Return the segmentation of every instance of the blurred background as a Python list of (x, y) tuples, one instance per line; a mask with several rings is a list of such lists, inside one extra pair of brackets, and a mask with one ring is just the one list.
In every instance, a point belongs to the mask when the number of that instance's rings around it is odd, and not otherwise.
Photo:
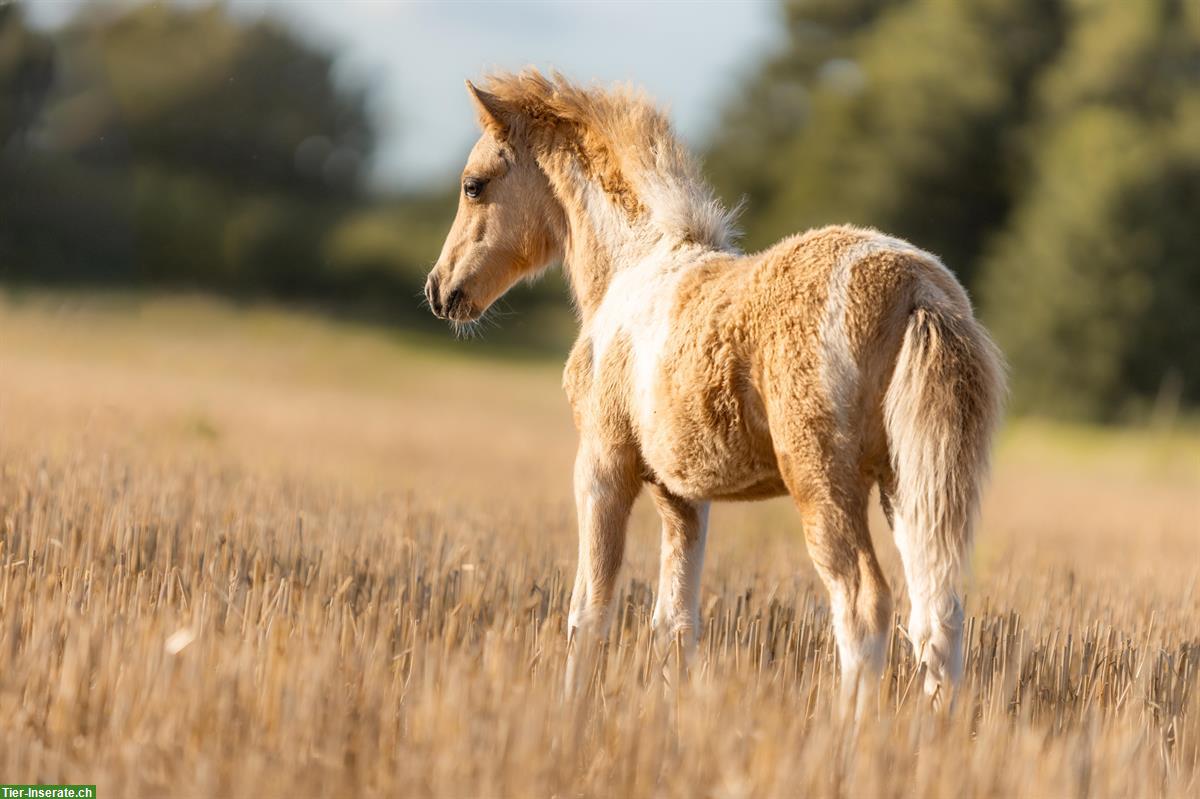
[[(21, 783), (96, 783), (101, 796), (605, 796), (863, 796), (1195, 796), (1200, 762), (1200, 0), (768, 0), (764, 2), (400, 2), (340, 0), (0, 0), (0, 717), (0, 776)], [(967, 681), (956, 711), (935, 719), (922, 712), (902, 625), (892, 635), (880, 719), (851, 738), (831, 723), (837, 668), (826, 593), (805, 552), (791, 499), (714, 506), (702, 595), (704, 652), (691, 689), (656, 667), (650, 637), (662, 525), (648, 496), (634, 508), (608, 664), (597, 671), (596, 713), (561, 703), (566, 617), (578, 552), (571, 464), (578, 441), (560, 377), (577, 326), (560, 272), (513, 290), (477, 340), (458, 341), (420, 305), (421, 287), (455, 213), (459, 171), (477, 134), (463, 79), (532, 64), (586, 82), (633, 81), (665, 105), (726, 203), (744, 202), (742, 247), (752, 251), (810, 226), (846, 222), (875, 226), (937, 253), (960, 276), (1011, 362), (1012, 417), (999, 439), (967, 585)], [(902, 564), (881, 511), (870, 524), (900, 620), (907, 617)]]
[[(810, 0), (725, 4), (474, 3), (94, 2), (30, 0), (0, 4), (0, 277), (7, 306), (45, 296), (139, 298), (198, 292), (238, 305), (267, 303), (376, 326), (394, 336), (450, 338), (419, 305), (420, 286), (454, 214), (458, 170), (475, 134), (462, 80), (492, 68), (557, 67), (578, 80), (629, 80), (643, 85), (670, 110), (726, 203), (744, 201), (743, 248), (752, 250), (813, 225), (846, 222), (876, 226), (939, 254), (963, 280), (1011, 362), (1015, 412), (1082, 421), (1170, 425), (1193, 414), (1200, 396), (1200, 8), (1195, 0)], [(555, 272), (536, 286), (516, 288), (503, 304), (511, 312), (471, 348), (548, 359), (566, 352), (575, 328), (562, 279)]]

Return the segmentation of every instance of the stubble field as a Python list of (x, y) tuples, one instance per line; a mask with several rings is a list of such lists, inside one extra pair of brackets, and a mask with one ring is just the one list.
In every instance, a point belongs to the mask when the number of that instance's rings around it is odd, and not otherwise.
[[(606, 796), (821, 797), (1196, 796), (1200, 778), (1200, 436), (1175, 430), (1102, 432), (1012, 422), (1003, 436), (984, 510), (967, 598), (968, 650), (961, 698), (948, 714), (926, 710), (901, 632), (895, 632), (877, 708), (855, 731), (835, 722), (836, 666), (826, 599), (804, 552), (799, 518), (785, 501), (715, 508), (702, 599), (704, 633), (691, 675), (653, 648), (650, 629), (659, 526), (644, 500), (635, 512), (611, 644), (588, 698), (565, 704), (559, 695), (567, 648), (564, 629), (576, 548), (570, 481), (574, 436), (555, 364), (467, 359), (447, 348), (279, 312), (192, 299), (131, 299), (0, 295), (0, 783), (97, 783), (100, 796), (426, 796), (459, 797)], [(904, 618), (902, 573), (885, 524), (874, 519), (875, 540)]]

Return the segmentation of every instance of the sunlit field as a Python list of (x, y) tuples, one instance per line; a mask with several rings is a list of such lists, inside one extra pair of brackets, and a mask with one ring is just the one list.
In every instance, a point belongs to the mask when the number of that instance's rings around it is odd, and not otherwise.
[[(100, 797), (174, 796), (721, 797), (1197, 796), (1200, 778), (1200, 435), (1168, 425), (1140, 432), (1069, 429), (1025, 422), (1006, 427), (985, 506), (968, 590), (966, 678), (952, 710), (934, 714), (924, 703), (901, 630), (896, 628), (877, 706), (855, 730), (836, 722), (836, 661), (825, 595), (805, 555), (799, 518), (786, 501), (715, 508), (704, 582), (701, 648), (690, 675), (653, 646), (650, 627), (659, 527), (646, 501), (635, 512), (611, 642), (586, 699), (562, 702), (566, 615), (576, 550), (570, 474), (575, 439), (556, 363), (464, 357), (464, 348), (276, 311), (198, 300), (35, 296), (0, 296), (0, 781), (98, 784)], [(874, 534), (903, 619), (908, 615), (899, 562), (881, 515)]]

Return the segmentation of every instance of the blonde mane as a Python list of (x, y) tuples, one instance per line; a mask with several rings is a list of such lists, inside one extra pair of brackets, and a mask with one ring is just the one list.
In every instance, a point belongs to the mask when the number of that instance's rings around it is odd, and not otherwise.
[(634, 221), (644, 216), (660, 234), (687, 243), (694, 243), (719, 250), (734, 251), (736, 210), (727, 210), (704, 181), (696, 161), (676, 137), (665, 114), (655, 107), (644, 93), (629, 86), (582, 88), (556, 72), (548, 77), (531, 68), (518, 74), (498, 73), (485, 78), (484, 88), (509, 108), (515, 109), (535, 146), (567, 148), (588, 175), (599, 182), (607, 195)]

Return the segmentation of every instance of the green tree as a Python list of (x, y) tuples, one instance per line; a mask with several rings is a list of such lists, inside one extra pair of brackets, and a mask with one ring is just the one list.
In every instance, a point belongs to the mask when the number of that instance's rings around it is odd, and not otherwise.
[[(37, 122), (37, 144), (22, 156), (29, 192), (0, 198), (0, 241), (9, 241), (8, 272), (37, 279), (136, 280), (296, 295), (317, 293), (349, 278), (346, 269), (332, 270), (322, 255), (324, 239), (341, 218), (362, 206), (361, 180), (374, 141), (363, 95), (334, 84), (331, 56), (304, 44), (282, 28), (266, 21), (246, 23), (231, 16), (223, 6), (189, 7), (150, 3), (121, 11), (100, 5), (86, 7), (56, 38), (56, 79), (48, 105)], [(18, 86), (33, 86), (26, 76), (15, 81)]]
[[(912, 0), (849, 4), (856, 12), (827, 25), (824, 15), (841, 4), (789, 2), (789, 37), (785, 50), (752, 79), (745, 94), (759, 111), (751, 118), (736, 104), (708, 158), (720, 190), (729, 197), (747, 197), (747, 245), (757, 248), (798, 230), (826, 223), (849, 222), (880, 227), (931, 249), (970, 282), (987, 234), (1006, 216), (1020, 154), (1008, 134), (1027, 113), (1030, 81), (1060, 44), (1061, 24), (1059, 4), (1040, 0)], [(794, 112), (772, 99), (782, 92), (802, 99)], [(818, 48), (806, 38), (813, 29), (825, 31)], [(740, 164), (749, 157), (763, 161), (756, 171)], [(747, 126), (767, 132), (754, 139), (741, 129)]]
[(896, 4), (894, 0), (791, 0), (781, 3), (778, 10), (787, 43), (763, 62), (756, 73), (732, 95), (709, 149), (707, 167), (713, 181), (728, 198), (745, 204), (748, 242), (757, 246), (762, 238), (757, 222), (760, 211), (770, 205), (787, 181), (777, 173), (778, 153), (797, 137), (798, 132), (813, 123), (812, 108), (813, 91), (820, 86), (823, 67), (830, 73), (850, 65), (855, 34), (868, 29), (885, 7)]
[(220, 5), (186, 11), (166, 5), (146, 5), (114, 19), (80, 20), (66, 34), (68, 46), (82, 68), (77, 83), (80, 89), (104, 94), (86, 137), (76, 143), (81, 149), (102, 148), (109, 139), (123, 140), (136, 160), (217, 178), (242, 187), (320, 193), (357, 187), (364, 161), (374, 142), (361, 93), (335, 86), (331, 76), (331, 56), (302, 43), (285, 30), (264, 20), (247, 25), (231, 17)]
[(53, 46), (47, 37), (37, 34), (25, 25), (21, 8), (13, 5), (0, 6), (0, 276), (11, 273), (15, 262), (28, 243), (28, 229), (14, 223), (18, 218), (14, 212), (35, 190), (37, 175), (29, 161), (36, 122), (45, 104), (53, 81), (54, 67)]
[(22, 137), (27, 133), (40, 112), (52, 82), (53, 70), (53, 57), (52, 46), (47, 38), (32, 31), (24, 23), (21, 7), (13, 5), (0, 6), (0, 151), (10, 146), (24, 148), (24, 142), (13, 140), (17, 137)]
[(1200, 7), (1180, 0), (1099, 0), (1073, 3), (1071, 33), (1061, 58), (1038, 80), (1039, 115), (1024, 134), (1033, 151), (1033, 171), (1008, 228), (996, 238), (983, 283), (986, 317), (1011, 361), (1017, 408), (1031, 412), (1105, 419), (1127, 418), (1162, 392), (1176, 393), (1189, 404), (1200, 401), (1200, 242), (1195, 231), (1200, 202), (1200, 88), (1195, 81), (1195, 64), (1200, 63)]

